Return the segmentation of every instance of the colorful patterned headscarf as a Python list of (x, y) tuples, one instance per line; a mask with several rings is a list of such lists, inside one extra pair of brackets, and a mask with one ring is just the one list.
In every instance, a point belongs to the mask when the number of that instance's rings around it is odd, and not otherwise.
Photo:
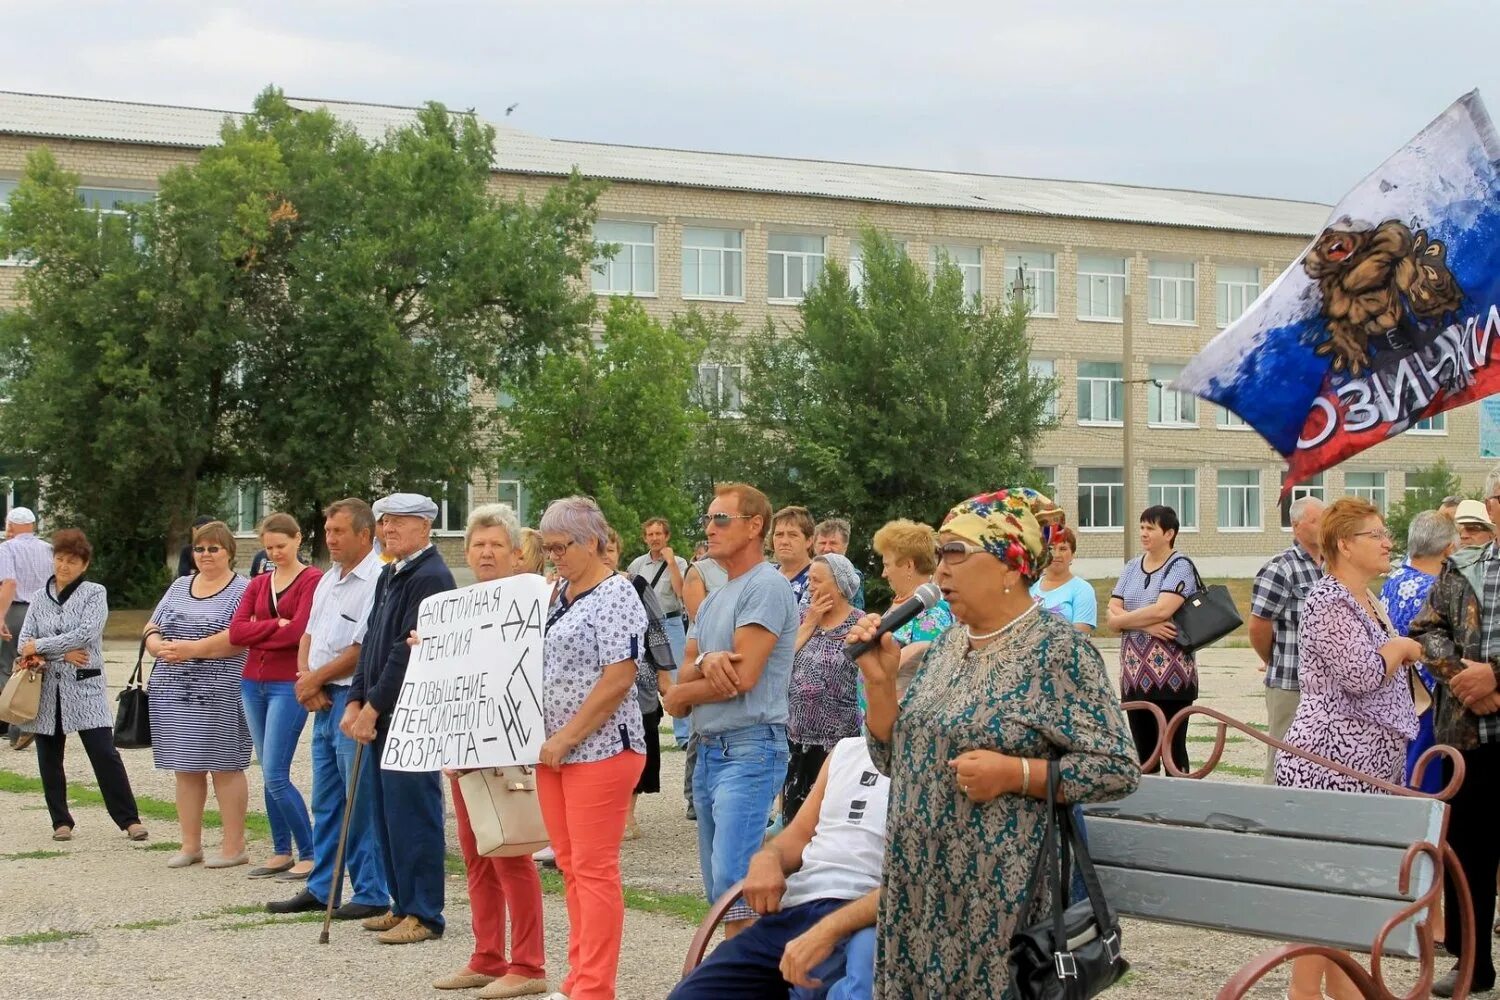
[(945, 517), (939, 530), (953, 534), (980, 546), (1018, 572), (1029, 581), (1037, 580), (1051, 559), (1051, 542), (1064, 526), (1065, 514), (1050, 498), (1030, 488), (1010, 488), (973, 497), (953, 507)]

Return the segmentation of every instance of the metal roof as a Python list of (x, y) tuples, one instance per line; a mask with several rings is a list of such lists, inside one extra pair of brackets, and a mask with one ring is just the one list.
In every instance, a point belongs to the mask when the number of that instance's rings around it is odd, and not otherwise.
[[(1331, 208), (1317, 203), (1094, 182), (1036, 179), (775, 157), (639, 147), (550, 139), (492, 122), (497, 131), (495, 170), (504, 173), (565, 176), (576, 167), (584, 176), (609, 180), (898, 204), (1308, 237), (1322, 229)], [(0, 91), (0, 133), (195, 148), (216, 145), (223, 120), (240, 112)], [(374, 140), (413, 120), (414, 108), (290, 98), (293, 107), (326, 108)]]

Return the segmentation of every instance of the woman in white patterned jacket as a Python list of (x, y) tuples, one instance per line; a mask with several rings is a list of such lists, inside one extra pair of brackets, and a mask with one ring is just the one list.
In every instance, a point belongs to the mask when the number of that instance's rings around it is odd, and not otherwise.
[(39, 770), (56, 840), (71, 840), (75, 822), (69, 810), (63, 759), (66, 733), (77, 733), (88, 756), (111, 819), (135, 841), (146, 839), (148, 830), (141, 824), (129, 778), (113, 739), (113, 725), (103, 672), (102, 637), (108, 613), (106, 588), (83, 578), (93, 555), (91, 545), (81, 530), (63, 529), (53, 535), (54, 577), (29, 598), (30, 604), (16, 644), (20, 655), (19, 666), (44, 672), (38, 716), (21, 728), (35, 735)]

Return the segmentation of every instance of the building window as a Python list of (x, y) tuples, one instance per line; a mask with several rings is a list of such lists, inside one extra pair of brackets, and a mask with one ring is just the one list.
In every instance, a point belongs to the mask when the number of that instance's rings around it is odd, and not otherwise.
[(743, 298), (743, 276), (744, 272), (743, 233), (738, 230), (695, 228), (687, 227), (683, 231), (682, 270), (682, 285), (684, 298), (730, 299), (738, 300)]
[(86, 208), (111, 216), (123, 216), (128, 206), (149, 203), (155, 200), (155, 192), (135, 189), (121, 189), (81, 187), (76, 190), (80, 200)]
[(1418, 421), (1411, 426), (1410, 432), (1418, 434), (1446, 435), (1446, 413), (1440, 413)]
[(255, 482), (243, 482), (233, 486), (226, 491), (222, 504), (225, 522), (236, 535), (253, 535), (257, 533), (259, 524), (267, 513), (263, 484)]
[(769, 299), (774, 302), (800, 302), (822, 274), (825, 261), (825, 237), (804, 235), (773, 233), (768, 238), (768, 273)]
[(592, 288), (594, 292), (602, 294), (655, 295), (657, 287), (656, 270), (656, 228), (654, 224), (602, 220), (595, 223), (594, 236), (596, 243), (617, 245), (619, 249), (613, 258), (598, 257), (593, 264)]
[(945, 261), (959, 269), (963, 280), (963, 291), (966, 298), (971, 298), (982, 293), (983, 252), (982, 248), (957, 245), (933, 245), (931, 249), (932, 270), (935, 277), (941, 263)]
[(1083, 254), (1078, 256), (1078, 318), (1082, 320), (1103, 320), (1118, 321), (1123, 319), (1123, 301), (1126, 290), (1126, 258)]
[(1035, 466), (1033, 472), (1041, 481), (1043, 492), (1050, 498), (1056, 498), (1057, 492), (1056, 466)]
[(1260, 470), (1220, 470), (1218, 477), (1218, 529), (1230, 531), (1260, 530), (1262, 526)]
[(40, 507), (38, 491), (35, 482), (22, 475), (18, 475), (12, 472), (13, 464), (4, 459), (0, 459), (0, 491), (4, 496), (3, 514), (8, 515), (9, 511), (18, 506), (25, 506), (39, 513)]
[(1386, 509), (1387, 497), (1386, 474), (1382, 472), (1351, 472), (1345, 473), (1345, 489), (1349, 495), (1367, 500), (1375, 506), (1383, 515)]
[(443, 485), (433, 496), (438, 501), (439, 513), (438, 518), (433, 522), (432, 529), (435, 533), (451, 535), (466, 532), (468, 516), (472, 505), (471, 487), (467, 481), (452, 481)]
[[(1280, 501), (1280, 524), (1283, 529), (1290, 529), (1290, 508), (1292, 503), (1304, 497), (1310, 497), (1326, 502), (1326, 493), (1323, 473), (1319, 472), (1293, 487), (1284, 500)], [(1287, 473), (1284, 470), (1281, 485), (1285, 485)]]
[(1081, 529), (1104, 530), (1118, 530), (1124, 527), (1124, 495), (1123, 472), (1122, 468), (1080, 468), (1078, 474), (1078, 522)]
[(1029, 359), (1029, 366), (1030, 373), (1034, 378), (1048, 380), (1053, 382), (1052, 389), (1044, 406), (1043, 415), (1046, 421), (1050, 423), (1057, 421), (1057, 389), (1055, 379), (1055, 362), (1050, 359)]
[(1161, 505), (1170, 507), (1177, 513), (1182, 530), (1196, 530), (1198, 526), (1198, 505), (1196, 471), (1192, 469), (1151, 469), (1148, 474), (1148, 505)]
[(1088, 424), (1107, 424), (1118, 425), (1123, 423), (1124, 384), (1121, 364), (1112, 362), (1086, 362), (1078, 364), (1078, 422)]
[(1196, 324), (1196, 265), (1192, 262), (1164, 260), (1149, 260), (1148, 265), (1148, 319), (1153, 322)]
[[(861, 242), (857, 239), (851, 242), (849, 261), (849, 279), (850, 287), (858, 290), (864, 288), (866, 279), (863, 261), (863, 248)], [(895, 241), (895, 248), (904, 255), (906, 246), (905, 241)]]
[(697, 389), (699, 405), (706, 410), (729, 416), (739, 416), (742, 412), (742, 401), (741, 388), (744, 371), (742, 365), (707, 363), (698, 365), (698, 378)]
[(1056, 292), (1056, 267), (1054, 254), (1045, 252), (1015, 252), (1006, 255), (1006, 294), (1012, 294), (1019, 280), (1024, 283), (1027, 305), (1031, 315), (1053, 317), (1057, 315)]
[(1244, 430), (1250, 429), (1245, 420), (1237, 414), (1227, 409), (1221, 407), (1218, 411), (1216, 421), (1219, 429)]
[[(18, 186), (18, 182), (6, 179), (0, 179), (0, 211), (7, 210), (9, 198)], [(0, 264), (7, 265), (19, 265), (24, 263), (24, 258), (20, 255), (0, 257)]]
[(1148, 423), (1153, 426), (1197, 426), (1196, 399), (1192, 394), (1176, 391), (1168, 387), (1172, 381), (1179, 377), (1183, 369), (1181, 365), (1153, 364), (1149, 366), (1149, 376)]
[(1216, 269), (1216, 323), (1221, 328), (1226, 327), (1241, 316), (1260, 294), (1260, 282), (1259, 269), (1253, 266), (1233, 265), (1218, 265)]

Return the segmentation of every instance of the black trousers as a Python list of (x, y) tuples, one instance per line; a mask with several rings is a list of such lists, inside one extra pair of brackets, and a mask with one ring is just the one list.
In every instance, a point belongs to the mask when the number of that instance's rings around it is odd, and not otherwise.
[(789, 754), (787, 770), (782, 793), (782, 807), (783, 825), (790, 824), (810, 793), (830, 751), (822, 746), (789, 741)]
[(655, 794), (660, 792), (660, 726), (664, 711), (659, 701), (656, 710), (643, 715), (645, 735), (645, 751), (646, 761), (639, 780), (634, 790), (634, 794)]
[[(107, 810), (112, 819), (121, 830), (140, 822), (135, 799), (124, 764), (114, 743), (112, 727), (101, 727), (76, 732), (89, 758)], [(61, 719), (61, 695), (57, 699), (54, 735), (35, 734), (39, 773), (44, 787), (44, 796), (54, 829), (60, 826), (75, 827), (74, 819), (68, 808), (67, 786), (64, 765), (64, 746), (66, 738)]]
[[(1461, 787), (1450, 803), (1448, 838), (1465, 876), (1473, 904), (1476, 951), (1473, 957), (1473, 985), (1475, 989), (1487, 988), (1496, 981), (1492, 953), (1492, 926), (1495, 917), (1497, 872), (1500, 868), (1500, 837), (1495, 830), (1500, 817), (1500, 744), (1489, 744), (1461, 752), (1465, 765), (1465, 777)], [(1453, 882), (1449, 878), (1446, 882), (1444, 906), (1445, 927), (1444, 946), (1449, 954), (1458, 957), (1460, 950), (1459, 904)], [(1445, 779), (1451, 779), (1451, 767), (1445, 764)]]
[[(1129, 725), (1139, 760), (1143, 765), (1156, 749), (1161, 737), (1155, 716), (1146, 710), (1132, 710), (1127, 713)], [(1171, 700), (1154, 697), (1135, 696), (1124, 700), (1148, 701), (1160, 708), (1169, 723), (1181, 712), (1192, 705), (1196, 699)], [(1171, 759), (1178, 768), (1185, 771), (1190, 767), (1187, 749), (1187, 735), (1188, 725), (1184, 725), (1177, 730), (1170, 748)], [(1165, 769), (1159, 764), (1151, 771), (1142, 773), (1157, 773)]]

